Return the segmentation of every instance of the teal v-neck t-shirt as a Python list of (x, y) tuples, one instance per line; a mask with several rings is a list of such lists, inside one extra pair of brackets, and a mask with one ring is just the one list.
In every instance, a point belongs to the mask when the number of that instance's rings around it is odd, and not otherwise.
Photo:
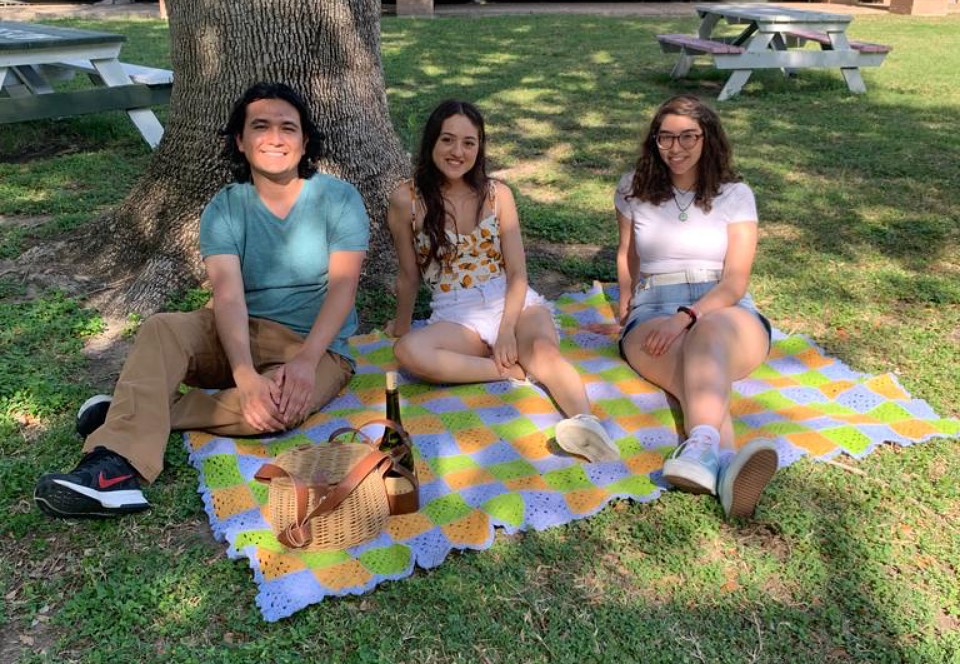
[[(248, 316), (276, 321), (305, 337), (310, 331), (327, 295), (330, 253), (337, 251), (366, 251), (369, 238), (369, 221), (360, 194), (351, 184), (318, 172), (305, 181), (296, 201), (285, 219), (280, 219), (264, 205), (252, 183), (229, 184), (218, 192), (203, 211), (200, 222), (200, 252), (202, 257), (227, 254), (239, 256)], [(353, 307), (329, 350), (350, 358), (347, 339), (356, 332), (358, 321), (356, 311)]]

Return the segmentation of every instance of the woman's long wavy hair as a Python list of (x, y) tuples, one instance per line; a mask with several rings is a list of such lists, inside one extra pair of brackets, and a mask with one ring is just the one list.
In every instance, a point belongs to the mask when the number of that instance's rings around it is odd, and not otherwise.
[(423, 222), (423, 230), (429, 240), (429, 251), (420, 261), (421, 270), (433, 262), (450, 262), (455, 258), (456, 248), (450, 241), (445, 231), (447, 219), (455, 220), (445, 206), (442, 189), (446, 180), (433, 161), (432, 153), (440, 136), (443, 122), (451, 116), (462, 115), (468, 119), (477, 130), (479, 142), (476, 163), (464, 176), (464, 180), (477, 195), (477, 220), (479, 221), (490, 182), (486, 170), (485, 147), (485, 129), (482, 115), (477, 107), (469, 102), (458, 100), (447, 100), (440, 103), (430, 115), (424, 128), (414, 169), (414, 183), (417, 191), (423, 199), (425, 210)]
[(322, 136), (313, 121), (309, 109), (300, 95), (286, 84), (271, 82), (259, 82), (246, 90), (233, 106), (227, 124), (219, 132), (224, 141), (221, 156), (227, 160), (235, 180), (241, 183), (249, 182), (251, 178), (251, 170), (247, 158), (237, 145), (237, 138), (242, 135), (246, 119), (247, 107), (254, 102), (265, 99), (280, 99), (292, 105), (298, 112), (304, 138), (306, 142), (305, 152), (298, 165), (298, 177), (306, 179), (313, 175), (316, 171), (315, 163), (321, 153)]
[(698, 123), (703, 135), (702, 153), (697, 166), (697, 179), (695, 189), (695, 204), (707, 213), (711, 210), (713, 198), (719, 195), (721, 185), (741, 180), (732, 167), (732, 151), (717, 114), (696, 97), (691, 95), (677, 95), (667, 100), (656, 111), (642, 145), (629, 192), (623, 192), (629, 197), (659, 205), (673, 198), (673, 187), (669, 168), (663, 159), (656, 143), (656, 137), (666, 115), (676, 115), (690, 117)]

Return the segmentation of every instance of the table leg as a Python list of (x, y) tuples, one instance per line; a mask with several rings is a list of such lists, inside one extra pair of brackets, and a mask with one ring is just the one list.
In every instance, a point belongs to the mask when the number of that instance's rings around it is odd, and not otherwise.
[(720, 16), (716, 14), (705, 14), (702, 18), (698, 31), (698, 38), (703, 39), (709, 39), (712, 32), (715, 27), (720, 20)]
[(749, 79), (752, 73), (751, 69), (744, 69), (742, 70), (734, 70), (721, 91), (718, 96), (718, 101), (723, 101), (732, 97), (738, 94)]
[[(151, 148), (156, 148), (163, 136), (164, 128), (150, 109), (130, 109), (126, 111), (132, 121)], [(124, 72), (117, 59), (91, 60), (104, 84), (110, 87), (132, 84), (131, 78)]]
[(40, 71), (38, 67), (31, 65), (11, 67), (11, 71), (30, 92), (34, 94), (46, 94), (54, 92), (53, 88)]
[[(771, 47), (777, 51), (787, 51), (787, 46), (786, 41), (781, 33), (776, 33), (771, 40)], [(790, 68), (780, 68), (785, 77), (795, 77), (797, 74), (797, 70)]]
[[(854, 93), (861, 94), (866, 92), (866, 88), (858, 67), (842, 67), (841, 72), (850, 91)], [(838, 32), (828, 32), (832, 50), (839, 51), (847, 51), (851, 50), (848, 39), (843, 31)]]
[[(737, 69), (734, 70), (718, 96), (718, 101), (722, 101), (730, 98), (738, 94), (749, 79), (753, 72), (753, 69)], [(758, 32), (748, 41), (746, 50), (751, 53), (766, 52), (773, 37), (773, 33), (766, 33)]]
[(681, 54), (671, 73), (671, 78), (682, 78), (687, 75), (694, 61), (694, 56)]
[[(693, 55), (681, 54), (671, 72), (671, 78), (684, 78), (689, 72), (694, 62), (695, 56)], [(719, 16), (708, 14), (702, 18), (698, 31), (699, 38), (708, 39), (711, 32), (719, 20)]]

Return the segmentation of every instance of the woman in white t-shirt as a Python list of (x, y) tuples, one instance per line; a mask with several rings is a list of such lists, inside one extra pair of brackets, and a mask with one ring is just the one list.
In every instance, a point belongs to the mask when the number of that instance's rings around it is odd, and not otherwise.
[(657, 110), (642, 144), (635, 170), (621, 178), (615, 196), (620, 239), (617, 256), (622, 357), (643, 377), (661, 387), (677, 399), (682, 410), (687, 438), (664, 464), (663, 477), (675, 487), (691, 492), (718, 495), (728, 518), (751, 516), (763, 489), (778, 468), (778, 456), (772, 442), (757, 438), (736, 451), (729, 405), (732, 382), (750, 374), (766, 359), (770, 343), (770, 324), (756, 309), (747, 288), (757, 242), (757, 212), (752, 190), (732, 171), (730, 147), (716, 113), (695, 97), (683, 94), (667, 101)]

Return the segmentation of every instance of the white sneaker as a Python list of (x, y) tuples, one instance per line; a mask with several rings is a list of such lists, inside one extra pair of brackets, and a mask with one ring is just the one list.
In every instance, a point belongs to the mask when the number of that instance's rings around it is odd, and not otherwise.
[(739, 450), (721, 470), (718, 485), (719, 497), (727, 519), (751, 517), (763, 490), (778, 469), (779, 459), (775, 444), (769, 440), (760, 438), (750, 441)]
[(587, 458), (589, 462), (615, 461), (620, 459), (620, 452), (599, 421), (595, 416), (587, 414), (579, 414), (561, 421), (555, 426), (555, 437), (558, 445), (567, 452)]
[(716, 494), (717, 481), (720, 464), (717, 446), (705, 439), (694, 435), (679, 445), (664, 463), (662, 477), (672, 485), (687, 492), (698, 494)]

